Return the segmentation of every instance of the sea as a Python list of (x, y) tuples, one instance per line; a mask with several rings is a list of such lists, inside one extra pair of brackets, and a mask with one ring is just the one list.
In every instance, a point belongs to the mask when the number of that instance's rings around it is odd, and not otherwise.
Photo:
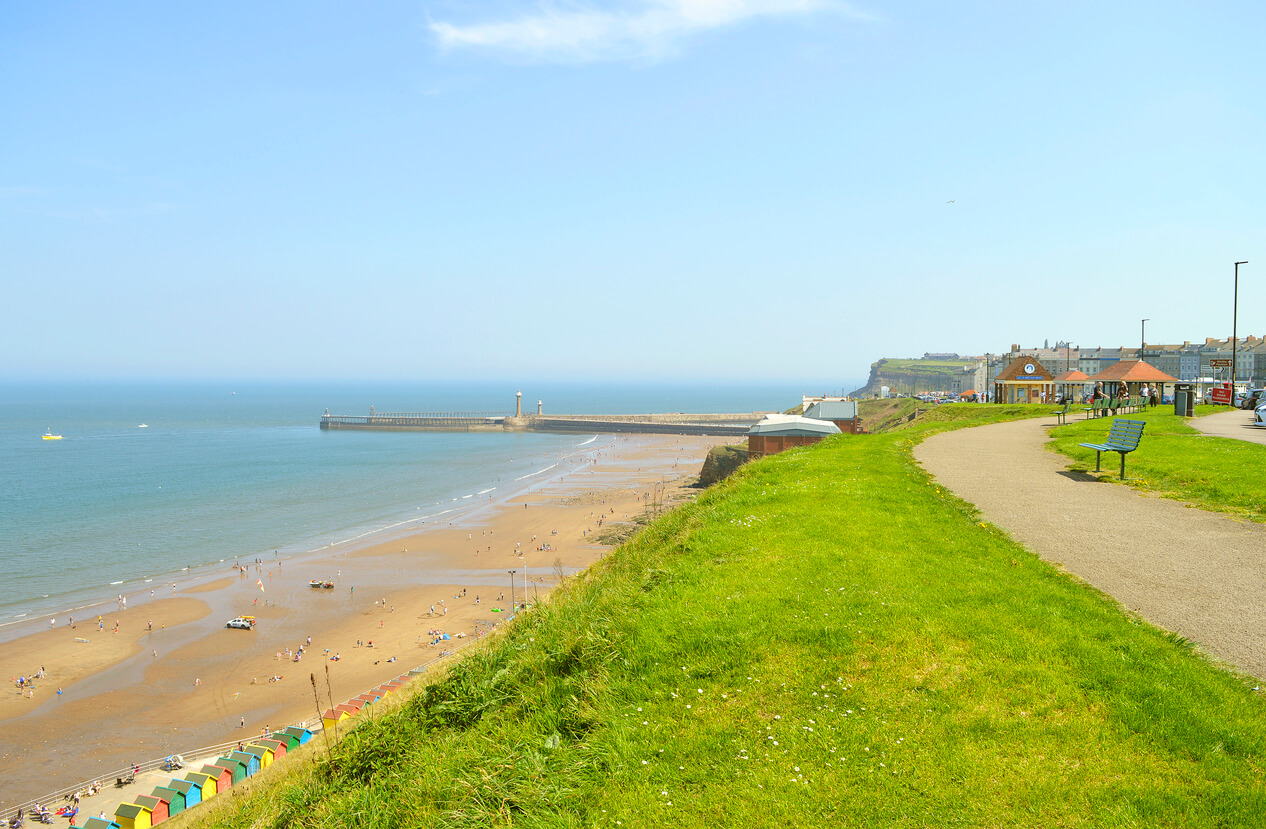
[[(320, 431), (322, 413), (445, 412), (514, 413), (516, 389), (503, 383), (238, 382), (218, 381), (0, 383), (0, 569), (5, 583), (0, 595), (0, 640), (43, 620), (167, 585), (222, 575), (227, 563), (286, 558), (417, 529), (460, 512), (511, 498), (528, 486), (562, 476), (613, 439), (608, 436), (523, 433), (453, 433)], [(523, 389), (524, 411), (569, 414), (767, 412), (797, 406), (804, 388), (796, 384), (739, 386), (545, 383)], [(43, 440), (46, 431), (63, 439)]]

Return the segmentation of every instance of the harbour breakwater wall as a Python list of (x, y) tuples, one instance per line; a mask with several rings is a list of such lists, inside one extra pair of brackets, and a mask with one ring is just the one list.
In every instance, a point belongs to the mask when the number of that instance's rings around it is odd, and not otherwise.
[(320, 420), (321, 430), (426, 431), (454, 432), (463, 431), (531, 431), (565, 433), (604, 433), (715, 436), (743, 436), (765, 413), (711, 414), (564, 415), (506, 415), (491, 413), (384, 413), (365, 416), (332, 415), (327, 412)]

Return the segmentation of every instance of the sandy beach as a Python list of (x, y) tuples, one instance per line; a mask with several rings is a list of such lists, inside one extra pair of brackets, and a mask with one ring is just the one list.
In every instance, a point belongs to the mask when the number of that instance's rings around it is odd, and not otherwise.
[[(316, 673), (324, 693), (326, 669), (336, 703), (491, 632), (511, 611), (511, 581), (516, 602), (543, 596), (563, 575), (585, 568), (611, 548), (598, 542), (601, 533), (627, 524), (646, 510), (653, 496), (668, 503), (692, 496), (682, 488), (697, 476), (705, 454), (721, 438), (624, 436), (580, 470), (540, 484), (515, 499), (474, 509), (449, 523), (308, 557), (254, 563), (195, 584), (157, 587), (123, 610), (77, 619), (34, 622), (31, 634), (0, 646), (0, 667), (12, 680), (0, 699), (0, 752), (0, 810), (82, 780), (101, 778), (129, 763), (179, 753), (317, 716), (308, 675)], [(257, 617), (254, 630), (226, 629), (224, 622), (243, 613)], [(42, 668), (45, 675), (19, 690), (16, 678), (33, 676)], [(311, 579), (331, 580), (334, 589), (312, 589)], [(432, 645), (441, 632), (452, 638)]]

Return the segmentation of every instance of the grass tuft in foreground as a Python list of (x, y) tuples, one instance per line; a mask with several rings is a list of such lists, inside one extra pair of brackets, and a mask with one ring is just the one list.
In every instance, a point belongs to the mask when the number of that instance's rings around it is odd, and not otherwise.
[[(810, 450), (789, 452), (754, 462), (700, 498), (656, 521), (600, 564), (571, 582), (397, 710), (356, 729), (325, 759), (219, 816), (221, 825), (238, 827), (557, 826), (1258, 826), (1265, 811), (1266, 707), (1241, 678), (1217, 669), (1172, 638), (1122, 613), (1113, 601), (1057, 572), (975, 517), (971, 508), (928, 480), (908, 456), (918, 428), (888, 435), (834, 438)], [(960, 424), (1002, 417), (1001, 407), (954, 407)]]

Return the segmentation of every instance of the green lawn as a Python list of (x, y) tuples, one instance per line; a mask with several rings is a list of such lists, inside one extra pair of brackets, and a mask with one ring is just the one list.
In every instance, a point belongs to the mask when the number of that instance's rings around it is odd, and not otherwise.
[[(1170, 408), (1158, 407), (1139, 414), (1120, 415), (1125, 418), (1143, 420), (1147, 423), (1139, 448), (1126, 457), (1127, 485), (1196, 504), (1206, 509), (1228, 513), (1259, 522), (1266, 521), (1266, 446), (1225, 438), (1206, 436), (1192, 428)], [(1082, 442), (1101, 443), (1110, 428), (1111, 418), (1073, 421), (1052, 430), (1052, 448), (1074, 460), (1074, 470), (1094, 472), (1095, 452), (1078, 446)], [(1103, 461), (1104, 480), (1119, 480), (1119, 455), (1106, 452)], [(1226, 411), (1225, 407), (1202, 406), (1197, 408), (1198, 415)]]
[(213, 813), (218, 825), (238, 827), (692, 826), (1260, 826), (1265, 809), (1266, 704), (1244, 679), (1213, 667), (1184, 644), (1124, 614), (1114, 602), (1051, 568), (975, 517), (972, 509), (931, 482), (911, 460), (909, 447), (927, 431), (1006, 417), (1004, 406), (945, 406), (939, 421), (894, 434), (840, 438), (753, 462), (690, 504), (673, 511), (535, 609), (395, 712), (362, 725), (319, 762), (295, 762), (276, 785)]

